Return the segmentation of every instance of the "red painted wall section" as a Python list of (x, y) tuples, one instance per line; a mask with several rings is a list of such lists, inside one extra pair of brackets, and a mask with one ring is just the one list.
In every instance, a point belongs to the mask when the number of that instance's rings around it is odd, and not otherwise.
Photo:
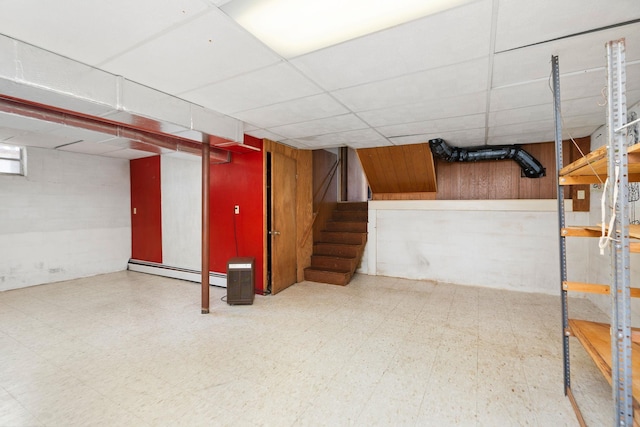
[(160, 156), (154, 156), (145, 158), (130, 160), (131, 204), (132, 246), (132, 253), (131, 258), (139, 260), (162, 263), (162, 239), (161, 200)]
[[(228, 259), (238, 256), (255, 258), (255, 288), (257, 293), (263, 294), (263, 243), (264, 239), (263, 220), (263, 152), (259, 151), (241, 154), (233, 153), (231, 163), (211, 165), (210, 220), (211, 227), (210, 234), (211, 241), (210, 252), (210, 269), (215, 272), (226, 273)], [(262, 148), (262, 140), (245, 135), (245, 143)], [(235, 205), (239, 205), (239, 214), (234, 214)]]

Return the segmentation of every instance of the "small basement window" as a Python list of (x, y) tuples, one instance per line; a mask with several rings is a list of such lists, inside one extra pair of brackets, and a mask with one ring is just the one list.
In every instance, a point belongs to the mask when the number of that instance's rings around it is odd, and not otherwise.
[(0, 174), (25, 175), (25, 149), (21, 147), (3, 144), (0, 144)]

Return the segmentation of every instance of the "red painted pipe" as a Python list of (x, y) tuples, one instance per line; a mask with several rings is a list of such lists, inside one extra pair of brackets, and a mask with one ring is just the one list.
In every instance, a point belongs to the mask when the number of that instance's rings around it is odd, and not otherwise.
[(209, 216), (210, 172), (210, 148), (209, 141), (207, 138), (202, 144), (202, 240), (202, 247), (201, 286), (202, 298), (201, 313), (205, 314), (209, 313), (209, 244), (210, 239), (209, 226)]
[[(192, 140), (177, 136), (164, 133), (139, 126), (124, 124), (100, 117), (91, 116), (76, 112), (60, 109), (15, 98), (0, 94), (0, 112), (7, 113), (89, 130), (139, 141), (143, 143), (176, 151), (186, 152), (197, 155), (201, 154), (201, 144)], [(215, 158), (211, 160), (218, 162), (228, 162), (230, 153), (231, 152), (213, 147), (209, 152)], [(207, 143), (211, 139), (207, 134)]]

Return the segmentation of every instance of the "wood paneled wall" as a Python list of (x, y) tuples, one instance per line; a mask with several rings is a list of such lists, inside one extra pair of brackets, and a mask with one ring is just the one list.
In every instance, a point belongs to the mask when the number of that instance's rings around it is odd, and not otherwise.
[[(373, 200), (382, 199), (405, 198), (410, 193), (412, 199), (426, 199), (433, 198), (436, 187), (436, 177), (433, 157), (428, 143), (408, 145), (358, 149), (357, 153), (373, 194)], [(406, 196), (395, 196), (403, 193)]]
[(328, 220), (336, 206), (338, 199), (338, 188), (337, 183), (339, 170), (334, 169), (338, 160), (338, 155), (325, 150), (314, 150), (312, 155), (313, 159), (313, 211), (316, 216), (313, 227), (313, 240), (318, 240), (321, 231)]
[(555, 152), (554, 143), (525, 144), (521, 147), (538, 159), (546, 170), (546, 176), (539, 178), (527, 178), (521, 176), (521, 169), (517, 163), (511, 160), (468, 162), (455, 162), (451, 163), (438, 159), (436, 165), (438, 188), (437, 199), (446, 200), (485, 199), (551, 199), (556, 197), (556, 179)]
[[(522, 145), (522, 148), (538, 159), (546, 170), (546, 176), (541, 178), (527, 178), (521, 176), (521, 169), (516, 162), (511, 160), (449, 163), (442, 160), (436, 159), (436, 173), (438, 185), (437, 199), (444, 200), (489, 199), (552, 199), (557, 197), (557, 182), (555, 158), (555, 142), (540, 143)], [(579, 158), (580, 154), (571, 141), (563, 141), (564, 165)], [(589, 192), (585, 190), (586, 198), (578, 202), (574, 201), (574, 209), (588, 210), (589, 202), (588, 198)], [(585, 154), (589, 151), (590, 137), (575, 139)], [(576, 187), (565, 192), (566, 197), (571, 198)]]

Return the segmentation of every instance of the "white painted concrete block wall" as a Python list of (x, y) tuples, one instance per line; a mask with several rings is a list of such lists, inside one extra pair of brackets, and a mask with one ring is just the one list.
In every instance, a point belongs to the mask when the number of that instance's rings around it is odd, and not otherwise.
[(131, 252), (129, 160), (117, 159), (28, 147), (27, 152), (27, 177), (0, 175), (0, 291), (121, 270), (125, 269)]
[(194, 159), (161, 156), (161, 189), (163, 264), (170, 266), (197, 270), (201, 270), (201, 165), (199, 157), (189, 156)]
[[(486, 201), (440, 201), (370, 202), (369, 218), (369, 237), (361, 269), (363, 273), (415, 279), (424, 279), (450, 283), (553, 294), (559, 294), (558, 220), (555, 200), (490, 200)], [(571, 257), (568, 261), (574, 271), (582, 272), (576, 280), (585, 280), (587, 249), (572, 241)], [(577, 221), (587, 221), (588, 214), (571, 212), (570, 216)]]

